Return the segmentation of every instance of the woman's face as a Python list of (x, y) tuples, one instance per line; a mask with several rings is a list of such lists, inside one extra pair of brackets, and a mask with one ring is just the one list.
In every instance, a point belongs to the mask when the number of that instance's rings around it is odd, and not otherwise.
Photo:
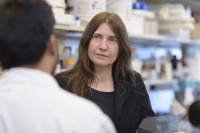
[(119, 49), (118, 41), (116, 36), (111, 29), (108, 24), (104, 23), (100, 25), (94, 33), (89, 45), (88, 52), (89, 57), (90, 59), (93, 63), (94, 67), (112, 67), (113, 64), (117, 58), (118, 57)]

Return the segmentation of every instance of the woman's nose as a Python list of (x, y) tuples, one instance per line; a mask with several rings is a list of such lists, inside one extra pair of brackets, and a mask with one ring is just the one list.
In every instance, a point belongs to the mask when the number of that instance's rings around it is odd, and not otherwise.
[(107, 49), (107, 39), (103, 39), (99, 47), (100, 50), (102, 51), (106, 51)]

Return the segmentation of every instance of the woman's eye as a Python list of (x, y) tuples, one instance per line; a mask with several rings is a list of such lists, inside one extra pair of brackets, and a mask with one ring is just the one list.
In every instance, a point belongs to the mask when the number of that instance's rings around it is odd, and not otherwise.
[(115, 38), (110, 38), (109, 40), (112, 42), (117, 42), (117, 39)]
[(102, 38), (102, 37), (98, 35), (94, 35), (93, 38), (97, 40), (103, 39)]
[(94, 36), (93, 37), (97, 39), (98, 38), (100, 37), (96, 35)]

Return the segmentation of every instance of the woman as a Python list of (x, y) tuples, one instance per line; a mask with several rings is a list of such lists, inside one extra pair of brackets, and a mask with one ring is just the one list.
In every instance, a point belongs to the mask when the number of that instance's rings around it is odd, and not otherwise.
[(79, 53), (79, 57), (77, 62), (71, 70), (55, 75), (55, 77), (61, 87), (78, 95), (86, 98), (96, 103), (113, 121), (119, 133), (134, 133), (138, 127), (142, 119), (149, 116), (154, 116), (154, 112), (152, 110), (147, 92), (143, 81), (139, 73), (132, 70), (131, 65), (131, 55), (130, 44), (126, 29), (121, 19), (117, 14), (113, 13), (106, 12), (102, 12), (93, 17), (87, 26), (84, 32), (80, 41)]

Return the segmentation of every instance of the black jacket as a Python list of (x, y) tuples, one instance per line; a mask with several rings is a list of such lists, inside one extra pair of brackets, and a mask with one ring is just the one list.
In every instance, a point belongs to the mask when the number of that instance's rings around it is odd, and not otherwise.
[[(115, 116), (114, 121), (113, 121), (118, 132), (119, 133), (135, 133), (140, 123), (144, 118), (155, 115), (151, 107), (149, 97), (147, 93), (146, 88), (140, 74), (135, 72), (135, 87), (131, 86), (132, 85), (125, 83), (121, 83), (119, 86), (119, 83), (114, 82), (115, 96)], [(58, 82), (60, 86), (61, 87), (66, 89), (66, 80), (65, 75), (68, 73), (65, 72), (55, 75), (55, 78)], [(89, 89), (88, 91), (84, 91), (84, 97), (90, 100), (93, 101), (92, 95), (91, 95)], [(131, 79), (127, 78), (127, 82)], [(68, 90), (71, 91), (72, 93), (72, 90)]]

